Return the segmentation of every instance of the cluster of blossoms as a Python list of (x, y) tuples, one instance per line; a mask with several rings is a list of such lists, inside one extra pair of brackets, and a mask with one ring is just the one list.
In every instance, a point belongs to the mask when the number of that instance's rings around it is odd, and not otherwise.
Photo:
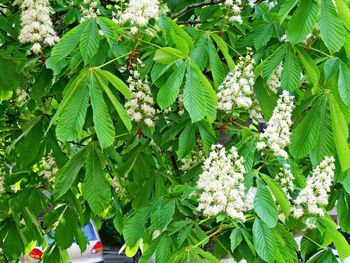
[(257, 149), (262, 150), (267, 147), (271, 149), (276, 157), (288, 158), (288, 154), (284, 149), (290, 144), (290, 128), (292, 125), (292, 119), (291, 121), (292, 112), (295, 106), (293, 101), (294, 97), (290, 95), (287, 91), (282, 91), (284, 92), (280, 95), (276, 106), (264, 132), (260, 136), (259, 141), (257, 144)]
[(232, 7), (233, 14), (229, 19), (229, 21), (233, 22), (237, 22), (240, 24), (244, 23), (243, 22), (241, 15), (240, 15), (243, 8), (243, 4), (242, 0), (226, 0), (225, 3), (226, 6), (231, 7)]
[(28, 93), (25, 90), (21, 89), (17, 89), (16, 92), (16, 103), (20, 106), (21, 106), (25, 103), (26, 103), (29, 97)]
[(320, 216), (324, 216), (324, 212), (323, 207), (327, 205), (332, 183), (333, 181), (335, 165), (335, 161), (334, 157), (325, 157), (323, 161), (313, 170), (311, 176), (308, 177), (306, 183), (306, 187), (302, 189), (297, 197), (294, 202), (293, 213), (293, 217), (299, 218), (305, 214)]
[(0, 167), (0, 195), (5, 193), (5, 187), (4, 176)]
[(256, 109), (253, 86), (254, 84), (254, 73), (253, 69), (255, 62), (252, 56), (253, 54), (250, 47), (248, 50), (246, 57), (240, 57), (235, 69), (228, 74), (221, 85), (219, 86), (217, 95), (218, 97), (218, 109), (227, 113), (231, 113), (235, 108), (242, 108), (250, 110), (253, 109), (257, 111)]
[(245, 192), (244, 179), (245, 169), (243, 163), (244, 163), (244, 159), (238, 155), (237, 149), (233, 147), (228, 151), (221, 145), (213, 145), (209, 157), (204, 161), (203, 168), (203, 172), (200, 176), (197, 184), (197, 188), (200, 192), (199, 203), (197, 210), (203, 212), (204, 215), (209, 217), (218, 215), (220, 213), (225, 213), (232, 218), (245, 221), (245, 217), (244, 212), (252, 209), (252, 205), (254, 197), (253, 190), (247, 193)]
[[(181, 159), (182, 164), (179, 168), (179, 170), (183, 171), (187, 171), (189, 170), (200, 163), (205, 159), (205, 154), (201, 146), (198, 146), (196, 150), (194, 150), (187, 156), (182, 160)], [(198, 145), (200, 145), (199, 143)]]
[[(122, 187), (120, 183), (116, 177), (113, 177), (112, 182), (112, 186), (113, 188), (115, 193), (121, 198), (123, 198), (126, 194), (126, 189)], [(122, 180), (124, 179), (123, 177)]]
[(40, 167), (40, 173), (39, 175), (49, 180), (53, 177), (52, 176), (58, 172), (58, 168), (55, 160), (51, 153), (49, 153), (46, 158), (43, 158), (40, 163), (39, 165)]
[(84, 22), (83, 21), (95, 18), (99, 15), (100, 15), (100, 12), (98, 8), (98, 2), (95, 0), (84, 0), (84, 5), (81, 6), (82, 17), (80, 20), (80, 22)]
[(149, 19), (153, 18), (156, 19), (159, 17), (160, 7), (159, 8), (160, 3), (159, 0), (130, 0), (128, 5), (126, 9), (120, 16), (119, 20), (115, 19), (116, 22), (119, 23), (123, 24), (129, 21), (132, 25), (136, 26), (140, 26), (142, 27), (147, 25), (149, 20)]
[(268, 85), (271, 91), (277, 94), (278, 90), (281, 86), (281, 76), (283, 68), (281, 63), (273, 73), (268, 81)]
[(133, 70), (129, 72), (134, 76), (130, 76), (127, 82), (129, 83), (129, 87), (132, 93), (131, 98), (127, 103), (126, 101), (125, 107), (132, 120), (139, 124), (142, 120), (146, 126), (150, 127), (154, 127), (155, 124), (153, 120), (155, 118), (156, 110), (154, 107), (154, 100), (151, 91), (149, 83), (147, 80), (148, 79), (141, 81), (139, 71)]
[(290, 166), (289, 164), (284, 164), (279, 173), (277, 174), (275, 179), (279, 184), (281, 188), (284, 192), (290, 201), (292, 199), (290, 195), (295, 189), (295, 186), (293, 181), (294, 179), (294, 177), (291, 171)]
[(22, 28), (19, 37), (19, 41), (22, 43), (32, 43), (33, 45), (31, 49), (34, 54), (39, 54), (42, 50), (42, 45), (52, 46), (57, 43), (59, 39), (53, 27), (52, 22), (50, 18), (50, 11), (49, 2), (46, 0), (24, 0), (21, 6), (22, 11), (21, 20), (21, 24)]

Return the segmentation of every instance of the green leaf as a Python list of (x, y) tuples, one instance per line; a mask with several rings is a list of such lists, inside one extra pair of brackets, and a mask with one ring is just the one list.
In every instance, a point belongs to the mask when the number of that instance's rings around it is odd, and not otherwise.
[(110, 202), (111, 198), (111, 188), (110, 184), (107, 179), (104, 169), (103, 165), (102, 154), (94, 143), (88, 148), (90, 148), (87, 155), (87, 160), (86, 171), (83, 183), (82, 184), (82, 193), (84, 198), (88, 203), (91, 209), (95, 214), (99, 214), (105, 210)]
[(164, 235), (159, 242), (156, 250), (156, 254), (155, 258), (157, 263), (167, 263), (172, 254), (171, 249), (171, 239), (168, 237)]
[(84, 29), (81, 34), (80, 39), (80, 52), (82, 56), (85, 63), (86, 64), (88, 64), (89, 60), (95, 55), (98, 49), (99, 43), (99, 35), (98, 28), (97, 24), (95, 20), (88, 20), (88, 21)]
[(185, 128), (184, 128), (179, 137), (179, 143), (178, 150), (177, 155), (178, 153), (178, 158), (181, 159), (183, 158), (191, 152), (194, 147), (195, 143), (195, 134), (196, 130), (192, 124), (190, 123), (189, 122)]
[(201, 81), (199, 77), (196, 73), (191, 63), (187, 66), (186, 79), (184, 89), (184, 104), (185, 108), (188, 112), (193, 122), (197, 122), (201, 120), (205, 117), (207, 108), (206, 104), (207, 104)]
[(331, 237), (337, 251), (341, 260), (343, 261), (350, 256), (350, 248), (349, 244), (343, 235), (337, 230), (337, 226), (334, 222), (330, 217), (321, 217), (318, 222), (322, 224), (324, 227), (324, 229), (329, 236)]
[(345, 36), (346, 32), (341, 19), (337, 13), (332, 0), (321, 0), (321, 9), (319, 25), (320, 29), (321, 37), (327, 47), (331, 53), (337, 52), (343, 45), (345, 40)]
[(60, 217), (60, 221), (55, 231), (54, 237), (56, 242), (59, 246), (60, 248), (65, 249), (69, 248), (72, 244), (74, 239), (74, 229), (77, 225), (76, 217), (72, 211), (72, 210), (67, 207), (64, 212), (62, 216)]
[(189, 225), (180, 230), (177, 237), (177, 242), (179, 247), (182, 246), (182, 245), (187, 238), (191, 232), (193, 227), (192, 223), (191, 225)]
[(90, 93), (91, 103), (93, 111), (93, 119), (95, 126), (97, 137), (100, 143), (102, 148), (106, 148), (112, 145), (114, 140), (115, 134), (114, 126), (108, 111), (106, 103), (105, 103), (101, 89), (98, 86), (97, 81), (95, 75), (91, 72), (88, 77), (88, 84)]
[[(6, 220), (6, 222), (1, 228), (0, 227), (3, 240), (2, 241), (2, 246), (3, 252), (6, 256), (8, 260), (17, 260), (20, 255), (24, 252), (24, 243), (23, 238), (18, 225), (12, 220)], [(5, 222), (3, 221), (2, 220), (1, 225)]]
[(272, 179), (268, 176), (264, 174), (260, 174), (263, 179), (266, 183), (274, 195), (277, 201), (286, 217), (288, 217), (290, 213), (290, 205), (288, 199), (285, 194), (277, 183)]
[(339, 94), (343, 101), (347, 106), (350, 106), (350, 70), (348, 66), (345, 63), (341, 62), (339, 64), (339, 69), (338, 88)]
[(57, 244), (56, 243), (52, 243), (46, 250), (43, 257), (43, 263), (65, 263), (69, 262), (69, 258), (68, 254), (66, 250), (61, 250)]
[(276, 49), (276, 51), (266, 59), (263, 63), (262, 75), (265, 79), (269, 79), (273, 71), (274, 72), (278, 66), (282, 61), (285, 55), (288, 45), (285, 44)]
[(293, 47), (289, 47), (285, 55), (285, 58), (281, 75), (281, 80), (282, 88), (289, 91), (292, 91), (297, 90), (300, 84), (301, 68), (292, 48)]
[(314, 85), (316, 87), (318, 86), (318, 82), (320, 77), (320, 72), (315, 61), (313, 60), (309, 54), (305, 52), (302, 48), (298, 47), (296, 47), (296, 50), (299, 56), (300, 61), (302, 65), (305, 70), (306, 78), (309, 83)]
[(153, 207), (151, 212), (151, 216), (152, 228), (155, 229), (162, 231), (165, 229), (172, 220), (175, 212), (175, 200), (172, 200), (168, 202), (168, 203), (164, 205), (163, 199), (161, 197), (161, 202), (157, 203)]
[(266, 45), (268, 43), (272, 36), (273, 30), (273, 25), (271, 24), (268, 24), (258, 27), (254, 33), (254, 37), (253, 42), (256, 49), (258, 50), (262, 47)]
[(122, 93), (126, 99), (130, 99), (131, 97), (131, 92), (128, 86), (123, 81), (113, 74), (111, 72), (103, 70), (96, 70), (96, 71), (100, 76), (104, 78), (115, 87), (118, 91)]
[(51, 53), (51, 57), (52, 63), (56, 64), (61, 60), (62, 60), (70, 54), (75, 48), (78, 44), (80, 40), (80, 37), (87, 23), (88, 22), (83, 22), (65, 34), (63, 36), (60, 40), (53, 48)]
[(282, 3), (278, 13), (278, 15), (280, 18), (280, 25), (286, 19), (290, 11), (295, 7), (298, 2), (298, 0), (284, 0)]
[(166, 108), (170, 106), (175, 102), (178, 95), (179, 94), (181, 85), (182, 85), (188, 63), (184, 62), (174, 71), (160, 89), (157, 95), (157, 100), (159, 105), (162, 109)]
[(143, 234), (146, 229), (146, 224), (148, 220), (150, 212), (150, 208), (149, 207), (146, 207), (139, 209), (136, 213), (127, 220), (123, 229), (123, 235), (127, 246), (132, 247), (134, 247), (139, 239), (141, 238)]
[(340, 163), (342, 171), (344, 172), (350, 168), (350, 164), (349, 160), (350, 156), (350, 151), (348, 141), (348, 126), (343, 113), (334, 99), (333, 96), (329, 96), (329, 100), (331, 116), (333, 127), (333, 132), (335, 145)]
[(336, 74), (338, 73), (340, 64), (340, 60), (336, 57), (335, 57), (327, 60), (324, 64), (324, 73), (326, 82), (328, 80)]
[(230, 236), (230, 247), (232, 252), (237, 248), (242, 241), (242, 234), (240, 228), (234, 228), (231, 233)]
[(119, 25), (110, 19), (106, 17), (101, 17), (101, 16), (97, 18), (97, 23), (98, 23), (108, 42), (111, 48), (113, 45), (116, 41), (116, 33), (119, 29)]
[(68, 160), (68, 162), (59, 170), (55, 176), (56, 176), (56, 181), (54, 185), (53, 195), (55, 200), (59, 199), (62, 196), (68, 191), (75, 181), (78, 175), (78, 173), (84, 164), (86, 155), (86, 148), (84, 147), (75, 154), (74, 154), (72, 158)]
[(350, 29), (350, 10), (348, 5), (346, 1), (344, 0), (336, 0), (334, 1), (337, 11), (337, 12), (342, 19), (344, 24), (349, 31)]
[(223, 81), (226, 75), (226, 73), (224, 67), (216, 49), (211, 38), (208, 38), (208, 47), (209, 63), (211, 71), (213, 77), (214, 87), (217, 88)]
[(234, 69), (235, 65), (233, 60), (230, 54), (229, 53), (228, 47), (226, 43), (220, 36), (215, 33), (214, 33), (210, 35), (214, 40), (216, 43), (218, 47), (221, 51), (227, 63), (229, 69), (232, 70)]
[[(87, 85), (86, 80), (81, 81), (79, 87), (77, 84), (75, 91), (64, 106), (63, 111), (58, 121), (56, 129), (56, 134), (58, 139), (64, 142), (67, 141), (72, 141), (80, 138), (82, 134), (89, 102), (89, 88)], [(65, 96), (64, 100), (67, 98)]]
[(325, 115), (324, 113), (326, 109), (326, 97), (322, 97), (317, 99), (310, 111), (306, 114), (304, 118), (293, 130), (291, 136), (291, 143), (289, 149), (291, 154), (296, 158), (301, 158), (308, 154), (311, 150), (315, 148), (318, 140), (321, 127), (322, 119)]
[(198, 128), (200, 135), (203, 148), (206, 154), (209, 154), (212, 145), (217, 141), (217, 137), (215, 132), (214, 130), (208, 122), (205, 122), (203, 121), (198, 124)]
[(186, 54), (179, 50), (171, 47), (164, 47), (157, 50), (154, 56), (154, 61), (161, 64), (169, 64), (174, 62), (179, 59), (183, 59), (187, 57)]
[(195, 47), (190, 53), (189, 57), (196, 63), (201, 71), (203, 71), (206, 66), (208, 62), (209, 57), (208, 52), (208, 38), (204, 35), (197, 40)]
[(107, 95), (107, 96), (113, 105), (119, 116), (124, 124), (128, 130), (129, 132), (132, 128), (132, 125), (131, 120), (129, 115), (125, 109), (122, 105), (113, 94), (112, 92), (106, 84), (101, 78), (101, 76), (100, 71), (97, 71), (97, 73), (96, 77), (99, 84)]
[(267, 262), (274, 262), (275, 258), (275, 252), (277, 249), (276, 241), (274, 235), (273, 230), (268, 227), (264, 222), (257, 218), (254, 220), (253, 229), (253, 239), (254, 245), (258, 255), (264, 260)]
[(271, 228), (276, 226), (278, 218), (278, 212), (269, 190), (262, 180), (258, 178), (257, 183), (257, 191), (256, 196), (254, 200), (254, 209), (255, 211), (262, 220), (267, 226), (267, 227)]
[(305, 40), (307, 34), (311, 32), (315, 26), (318, 14), (318, 6), (316, 1), (310, 0), (299, 1), (299, 4), (296, 10), (293, 14), (289, 23), (287, 31), (289, 41), (293, 44), (296, 44)]
[(350, 202), (348, 195), (343, 191), (340, 195), (338, 199), (337, 206), (337, 214), (339, 222), (340, 228), (341, 226), (342, 231), (349, 232), (350, 232)]

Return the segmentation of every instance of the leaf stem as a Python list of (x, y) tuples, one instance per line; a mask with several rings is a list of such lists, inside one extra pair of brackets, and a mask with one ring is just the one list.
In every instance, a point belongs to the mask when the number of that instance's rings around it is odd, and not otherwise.
[(119, 59), (129, 55), (131, 53), (126, 53), (128, 54), (124, 54), (109, 61), (99, 66), (93, 68), (95, 69), (99, 69), (114, 62)]

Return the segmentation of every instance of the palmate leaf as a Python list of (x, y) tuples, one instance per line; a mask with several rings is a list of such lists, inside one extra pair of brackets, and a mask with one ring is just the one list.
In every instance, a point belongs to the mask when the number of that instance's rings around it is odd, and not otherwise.
[(346, 31), (343, 25), (342, 20), (337, 13), (332, 0), (321, 0), (321, 11), (319, 24), (320, 28), (321, 37), (327, 47), (331, 53), (337, 52), (344, 44)]
[(281, 23), (285, 20), (289, 13), (295, 6), (298, 2), (298, 0), (287, 0), (283, 1), (278, 13), (278, 15), (280, 18), (280, 23)]
[(197, 41), (194, 49), (190, 52), (189, 56), (192, 60), (196, 62), (197, 65), (201, 71), (205, 68), (207, 64), (209, 59), (208, 50), (208, 38), (204, 35), (197, 40)]
[(70, 54), (75, 48), (78, 44), (80, 40), (81, 35), (88, 21), (85, 21), (74, 28), (67, 32), (53, 48), (51, 53), (51, 57), (52, 63), (56, 64), (61, 60), (62, 60)]
[(296, 158), (301, 158), (305, 156), (309, 153), (314, 149), (319, 138), (320, 129), (322, 129), (321, 125), (322, 121), (322, 116), (325, 116), (324, 113), (326, 109), (326, 97), (321, 97), (315, 101), (310, 111), (306, 114), (304, 118), (293, 130), (291, 136), (290, 153)]
[(116, 36), (116, 34), (117, 30), (118, 32), (119, 26), (119, 25), (110, 19), (106, 17), (98, 17), (97, 19), (97, 23), (98, 23), (108, 42), (111, 48), (115, 42)]
[(288, 38), (292, 44), (296, 44), (302, 41), (306, 38), (307, 34), (312, 31), (316, 23), (318, 12), (318, 6), (316, 1), (312, 0), (304, 0), (299, 2), (299, 4), (296, 10), (293, 14), (290, 21), (289, 20), (289, 25), (287, 30)]
[(293, 91), (297, 89), (299, 87), (301, 72), (301, 67), (291, 46), (290, 45), (286, 52), (281, 76), (281, 80), (282, 88), (289, 91)]
[(223, 81), (226, 75), (225, 69), (212, 40), (212, 39), (208, 37), (208, 47), (209, 63), (211, 72), (213, 77), (214, 87), (217, 88)]
[(146, 207), (142, 208), (137, 211), (130, 217), (128, 219), (123, 229), (123, 236), (125, 240), (127, 246), (132, 247), (134, 247), (139, 239), (141, 238), (143, 234), (146, 229), (146, 224), (148, 220), (150, 213), (150, 207)]
[(88, 76), (88, 83), (91, 101), (91, 105), (93, 110), (93, 119), (97, 136), (98, 139), (102, 148), (106, 148), (112, 145), (114, 140), (115, 135), (115, 131), (112, 120), (110, 116), (105, 102), (103, 96), (102, 91), (98, 85), (97, 78), (92, 71)]
[(111, 198), (111, 189), (110, 184), (107, 179), (105, 174), (102, 154), (95, 144), (93, 142), (89, 147), (87, 155), (87, 160), (86, 171), (83, 183), (82, 184), (82, 193), (84, 198), (88, 203), (92, 211), (96, 214), (98, 214), (104, 211), (110, 202)]
[(218, 47), (221, 51), (227, 63), (229, 69), (232, 70), (234, 69), (235, 65), (233, 60), (230, 54), (229, 53), (228, 47), (226, 43), (220, 36), (215, 33), (216, 34), (211, 34), (211, 36), (214, 40), (216, 43)]
[(275, 254), (277, 247), (276, 241), (274, 235), (273, 230), (268, 227), (265, 223), (258, 218), (256, 218), (253, 225), (253, 236), (254, 246), (256, 250), (258, 255), (264, 260), (267, 262), (274, 262), (275, 258)]
[(88, 20), (88, 21), (84, 29), (81, 34), (80, 39), (80, 52), (83, 58), (85, 64), (87, 64), (91, 58), (95, 55), (98, 49), (99, 43), (99, 38), (100, 38), (97, 24), (95, 20)]
[(196, 126), (194, 126), (190, 123), (189, 122), (185, 128), (184, 128), (179, 137), (179, 141), (178, 152), (177, 152), (179, 159), (182, 159), (183, 158), (191, 152), (194, 147), (195, 143), (195, 138)]
[(265, 24), (267, 25), (260, 26), (260, 27), (256, 29), (254, 36), (253, 42), (256, 49), (259, 49), (267, 44), (270, 39), (271, 39), (273, 31), (273, 25), (271, 24)]
[(163, 263), (167, 263), (172, 254), (171, 249), (171, 238), (165, 235), (163, 235), (160, 240), (157, 247), (156, 252), (156, 262)]
[(266, 59), (263, 63), (262, 75), (265, 79), (269, 79), (271, 75), (282, 61), (285, 55), (288, 46), (289, 45), (285, 44), (276, 49), (276, 51)]
[(87, 85), (87, 79), (81, 81), (80, 85), (76, 87), (76, 89), (74, 93), (64, 107), (63, 111), (61, 115), (57, 124), (56, 131), (57, 138), (62, 141), (69, 141), (78, 139), (82, 133), (82, 129), (84, 124), (89, 102), (89, 88)]
[(188, 63), (189, 62), (184, 62), (172, 73), (168, 79), (161, 87), (157, 95), (157, 100), (159, 105), (162, 109), (166, 108), (170, 106), (175, 102), (178, 95), (179, 94), (181, 85), (182, 85)]

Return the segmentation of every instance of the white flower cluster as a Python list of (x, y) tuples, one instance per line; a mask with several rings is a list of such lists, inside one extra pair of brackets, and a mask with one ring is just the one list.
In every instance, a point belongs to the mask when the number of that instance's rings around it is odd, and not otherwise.
[(292, 125), (292, 119), (291, 121), (292, 112), (295, 106), (293, 101), (294, 97), (290, 95), (287, 91), (282, 91), (284, 92), (280, 95), (276, 106), (264, 132), (260, 136), (259, 141), (257, 144), (257, 149), (262, 150), (267, 147), (271, 149), (276, 157), (288, 158), (288, 154), (284, 149), (290, 144), (290, 128)]
[(179, 170), (183, 171), (187, 171), (191, 169), (193, 167), (197, 165), (202, 162), (205, 158), (205, 154), (202, 148), (200, 147), (199, 147), (195, 150), (194, 150), (187, 156), (182, 160), (181, 159), (182, 164), (179, 169)]
[(254, 75), (253, 68), (255, 63), (252, 57), (253, 53), (251, 52), (251, 48), (247, 48), (248, 52), (246, 57), (240, 57), (239, 61), (236, 65), (235, 69), (228, 74), (221, 85), (219, 86), (217, 95), (218, 97), (218, 109), (227, 113), (231, 113), (235, 108), (242, 108), (249, 109), (252, 107), (254, 99), (253, 95)]
[(4, 178), (4, 177), (0, 169), (0, 194), (4, 194), (5, 192), (5, 187), (4, 183), (5, 185)]
[(278, 90), (281, 86), (281, 76), (283, 68), (281, 63), (277, 68), (272, 74), (269, 80), (268, 81), (268, 85), (271, 91), (277, 94)]
[(290, 200), (292, 199), (290, 195), (290, 193), (292, 193), (294, 191), (295, 187), (293, 180), (294, 180), (294, 177), (291, 171), (290, 166), (289, 164), (284, 164), (279, 173), (277, 174), (275, 179), (279, 184), (281, 188), (288, 198)]
[(317, 215), (318, 216), (323, 216), (324, 212), (323, 207), (328, 204), (329, 193), (331, 189), (332, 184), (334, 175), (335, 164), (335, 160), (333, 156), (329, 157), (325, 157), (321, 163), (313, 170), (311, 176), (308, 177), (306, 183), (306, 187), (302, 189), (297, 197), (294, 202), (294, 206), (292, 210), (294, 217), (299, 218), (305, 214)]
[(41, 170), (39, 175), (42, 176), (48, 180), (50, 180), (54, 174), (55, 174), (58, 172), (58, 168), (55, 160), (51, 153), (49, 153), (46, 158), (43, 158), (40, 165)]
[(34, 54), (39, 54), (42, 50), (42, 45), (52, 46), (60, 40), (53, 28), (52, 22), (50, 18), (50, 14), (51, 10), (49, 6), (49, 2), (46, 0), (24, 0), (21, 6), (22, 11), (21, 20), (21, 24), (22, 28), (19, 37), (19, 41), (22, 43), (34, 43), (31, 49)]
[(243, 5), (242, 0), (226, 0), (225, 4), (229, 7), (232, 7), (233, 14), (229, 19), (229, 21), (233, 22), (237, 22), (240, 24), (244, 23), (242, 18), (241, 15), (240, 15), (243, 8)]
[(159, 0), (130, 0), (129, 4), (125, 11), (121, 14), (120, 19), (116, 22), (123, 24), (127, 22), (128, 21), (130, 21), (132, 25), (139, 26), (146, 26), (148, 23), (149, 19), (153, 18), (156, 19), (159, 17), (159, 4), (160, 6)]
[(245, 193), (244, 178), (245, 169), (243, 163), (244, 163), (244, 159), (238, 155), (237, 149), (233, 147), (228, 151), (221, 145), (213, 145), (209, 157), (204, 161), (203, 168), (203, 172), (200, 176), (197, 184), (197, 188), (200, 192), (199, 203), (197, 210), (203, 212), (204, 215), (209, 217), (218, 215), (220, 213), (225, 213), (232, 218), (245, 221), (245, 217), (244, 212), (251, 209), (252, 200), (250, 200), (254, 195), (253, 191), (249, 191), (249, 195)]
[[(126, 194), (126, 189), (122, 187), (120, 183), (116, 177), (113, 177), (112, 182), (112, 186), (113, 188), (115, 193), (121, 198), (123, 198)], [(123, 182), (123, 177), (122, 180)]]
[(84, 0), (84, 5), (81, 6), (82, 17), (80, 20), (80, 22), (84, 22), (86, 20), (97, 18), (98, 15), (100, 15), (100, 12), (98, 8), (98, 2), (95, 0)]
[(151, 91), (149, 83), (147, 80), (141, 81), (139, 71), (133, 70), (129, 72), (134, 76), (130, 76), (127, 82), (129, 83), (129, 87), (132, 93), (131, 98), (127, 103), (126, 101), (125, 107), (132, 120), (139, 124), (142, 120), (146, 126), (151, 127), (156, 126), (153, 120), (155, 117), (156, 111), (154, 107), (154, 100)]
[(16, 103), (20, 106), (21, 106), (25, 103), (26, 103), (29, 97), (28, 93), (25, 90), (21, 89), (17, 89), (16, 92), (17, 97), (16, 98)]

